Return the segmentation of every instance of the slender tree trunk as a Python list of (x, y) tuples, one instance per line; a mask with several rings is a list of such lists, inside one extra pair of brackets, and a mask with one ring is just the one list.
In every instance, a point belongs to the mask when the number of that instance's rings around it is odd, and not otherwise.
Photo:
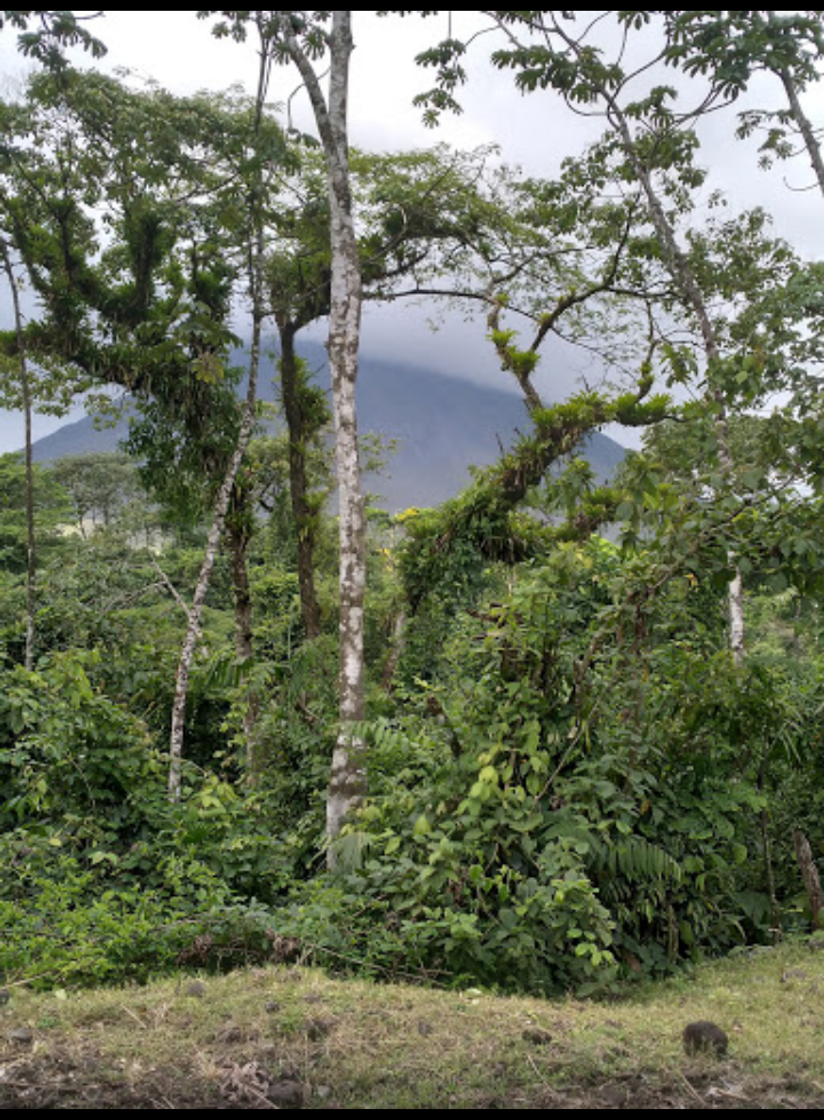
[[(760, 811), (759, 819), (764, 863), (765, 886), (770, 905), (772, 939), (774, 944), (778, 944), (782, 937), (781, 911), (776, 894), (775, 873), (770, 833), (768, 808), (765, 802)], [(757, 781), (757, 786), (759, 793), (763, 794), (767, 784), (767, 774), (769, 763), (769, 751), (765, 748), (759, 767)]]
[(306, 637), (311, 640), (321, 634), (321, 614), (316, 591), (314, 575), (314, 559), (316, 536), (316, 516), (308, 497), (307, 458), (307, 442), (313, 433), (308, 430), (301, 401), (301, 376), (295, 348), (296, 327), (290, 323), (280, 326), (281, 354), (280, 358), (281, 398), (288, 429), (290, 498), (297, 539), (297, 563), (302, 615)]
[(22, 316), (17, 286), (5, 240), (0, 238), (0, 252), (11, 292), (16, 336), (20, 363), (21, 390), (25, 429), (25, 506), (26, 528), (26, 630), (24, 652), (24, 667), (31, 672), (34, 664), (36, 596), (36, 534), (34, 512), (34, 493), (32, 442), (32, 404)]
[[(235, 481), (254, 428), (264, 311), (263, 306), (263, 185), (258, 177), (250, 187), (248, 197), (249, 240), (247, 245), (249, 293), (252, 311), (252, 327), (247, 394), (243, 407), (236, 446), (228, 465), (214, 504), (212, 523), (192, 604), (176, 675), (170, 734), (170, 758), (168, 793), (171, 802), (180, 800), (186, 701), (192, 661), (199, 635), (202, 612), (235, 485)], [(269, 52), (262, 42), (259, 58), (259, 68), (254, 121), (254, 133), (257, 138), (262, 118), (268, 85), (270, 62)]]
[[(157, 572), (163, 585), (169, 592), (175, 601), (185, 614), (187, 621), (190, 617), (190, 609), (166, 573), (161, 569), (154, 556), (150, 554), (150, 561)], [(147, 533), (146, 548), (150, 548), (150, 541)], [(201, 635), (199, 632), (196, 638), (200, 639)]]
[[(701, 290), (679, 245), (672, 226), (664, 211), (648, 170), (639, 154), (625, 115), (613, 96), (606, 89), (600, 89), (607, 104), (609, 119), (620, 135), (626, 152), (640, 183), (648, 204), (652, 223), (662, 244), (668, 269), (685, 302), (695, 315), (702, 338), (705, 355), (710, 368), (719, 361), (721, 356), (717, 336)], [(740, 664), (745, 654), (745, 633), (742, 576), (734, 554), (731, 550), (727, 556), (734, 573), (728, 587), (728, 609), (730, 628), (730, 647), (734, 662)], [(731, 477), (733, 466), (729, 445), (725, 400), (719, 390), (710, 390), (720, 410), (716, 424), (720, 465), (725, 475)]]
[(329, 107), (334, 146), (329, 158), (330, 182), (332, 266), (330, 325), (328, 347), (332, 374), (339, 501), (340, 591), (340, 728), (333, 757), (327, 801), (327, 838), (335, 839), (347, 814), (360, 803), (366, 792), (363, 739), (352, 732), (351, 725), (363, 721), (365, 712), (364, 634), (365, 568), (365, 513), (361, 482), (355, 391), (357, 377), (362, 294), (359, 255), (353, 220), (348, 168), (347, 131), (347, 95), (349, 58), (352, 48), (350, 12), (334, 12), (333, 19)]
[(395, 673), (406, 644), (406, 633), (407, 619), (406, 614), (402, 609), (396, 617), (393, 627), (392, 641), (389, 653), (382, 672), (381, 685), (383, 691), (387, 694), (391, 692)]
[[(254, 654), (251, 593), (248, 568), (248, 555), (249, 535), (244, 526), (244, 515), (242, 511), (237, 521), (230, 517), (227, 521), (225, 536), (226, 545), (229, 553), (232, 578), (235, 620), (235, 644), (237, 661), (241, 666), (250, 664)], [(243, 716), (243, 730), (246, 749), (246, 767), (248, 780), (253, 786), (258, 780), (262, 772), (258, 756), (256, 730), (260, 706), (259, 696), (253, 687), (248, 687), (245, 699), (245, 708)], [(233, 506), (247, 500), (235, 492), (237, 502), (233, 501)]]
[(236, 476), (253, 431), (260, 355), (261, 315), (254, 313), (248, 388), (237, 443), (214, 504), (212, 523), (192, 603), (175, 679), (175, 692), (172, 709), (169, 746), (170, 760), (168, 787), (169, 801), (179, 801), (181, 792), (181, 773), (185, 727), (185, 708), (192, 662), (200, 630), (201, 617), (224, 527)]
[[(803, 140), (814, 173), (822, 194), (824, 194), (824, 159), (815, 129), (803, 109), (800, 102), (797, 85), (788, 70), (783, 68), (775, 71), (784, 89), (792, 118)], [(775, 11), (767, 11), (768, 23), (773, 24), (775, 20)]]
[(787, 97), (791, 114), (800, 132), (821, 192), (824, 194), (824, 161), (816, 133), (811, 123), (802, 109), (795, 85), (786, 70), (780, 70), (779, 75)]
[[(334, 841), (346, 816), (361, 803), (366, 791), (363, 738), (351, 728), (365, 716), (364, 636), (365, 562), (365, 516), (359, 455), (355, 390), (357, 377), (362, 295), (359, 257), (354, 225), (349, 175), (347, 113), (349, 61), (352, 49), (351, 11), (332, 11), (332, 26), (327, 41), (330, 55), (328, 101), (324, 98), (316, 72), (294, 36), (287, 16), (282, 22), (284, 41), (303, 79), (311, 101), (326, 160), (330, 194), (331, 294), (328, 347), (333, 391), (339, 509), (339, 587), (340, 603), (339, 730), (333, 756), (327, 799), (327, 838)], [(334, 863), (334, 847), (329, 846), (329, 863)]]
[[(648, 169), (639, 151), (625, 114), (612, 87), (595, 79), (592, 87), (605, 104), (608, 123), (621, 139), (624, 149), (646, 198), (652, 223), (661, 242), (667, 267), (684, 301), (694, 314), (698, 323), (708, 364), (711, 368), (721, 356), (718, 341), (702, 292), (679, 245), (673, 228), (662, 206)], [(734, 554), (729, 551), (728, 558), (734, 573), (729, 585), (728, 600), (731, 634), (731, 649), (735, 663), (740, 663), (744, 652), (744, 624), (741, 576)], [(725, 474), (731, 474), (732, 463), (729, 448), (724, 400), (720, 392), (714, 389), (713, 396), (721, 409), (717, 425), (720, 464)], [(580, 61), (583, 53), (583, 47), (569, 35), (554, 18), (554, 13), (548, 13), (552, 19), (552, 31)]]
[(252, 607), (247, 558), (249, 540), (245, 531), (230, 520), (227, 524), (225, 539), (229, 553), (233, 590), (235, 621), (235, 643), (237, 659), (241, 662), (249, 661), (253, 655)]
[(728, 586), (728, 602), (730, 633), (730, 649), (735, 663), (740, 665), (743, 661), (745, 653), (744, 597), (742, 575), (733, 552), (728, 552), (728, 559), (733, 568), (733, 577)]

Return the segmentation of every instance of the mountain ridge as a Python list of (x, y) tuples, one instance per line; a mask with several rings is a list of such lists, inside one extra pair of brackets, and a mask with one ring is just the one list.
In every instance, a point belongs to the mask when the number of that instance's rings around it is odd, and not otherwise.
[[(376, 503), (392, 513), (413, 506), (434, 506), (456, 494), (471, 481), (471, 467), (483, 468), (495, 461), (531, 423), (524, 404), (515, 393), (412, 365), (364, 354), (361, 358), (358, 387), (358, 411), (360, 432), (375, 432), (399, 445), (380, 477), (367, 476), (366, 489), (380, 493)], [(124, 417), (112, 427), (96, 428), (93, 417), (83, 417), (34, 442), (33, 457), (41, 463), (85, 452), (115, 450), (128, 433), (128, 419)], [(600, 482), (611, 476), (627, 450), (604, 433), (594, 432), (580, 449)], [(328, 389), (329, 378), (323, 346), (307, 344), (301, 348), (304, 357), (317, 372), (318, 382)], [(260, 400), (275, 401), (278, 392), (273, 381), (263, 381)]]

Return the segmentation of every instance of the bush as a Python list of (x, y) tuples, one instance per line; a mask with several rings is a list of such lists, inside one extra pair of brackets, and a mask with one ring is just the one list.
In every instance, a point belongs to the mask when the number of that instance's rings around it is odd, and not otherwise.
[[(136, 982), (183, 967), (219, 969), (242, 963), (271, 959), (273, 943), (271, 914), (263, 908), (238, 900), (211, 870), (195, 861), (171, 857), (161, 861), (155, 874), (155, 887), (107, 885), (98, 868), (85, 869), (76, 857), (56, 851), (50, 844), (27, 835), (38, 847), (18, 843), (18, 855), (3, 876), (0, 894), (0, 975), (7, 981), (26, 980), (38, 988)], [(14, 845), (6, 838), (6, 856)]]
[[(298, 898), (288, 917), (291, 931), (334, 959), (363, 961), (372, 968), (479, 982), (511, 991), (607, 991), (618, 977), (669, 971), (686, 958), (725, 952), (750, 937), (767, 935), (767, 896), (752, 888), (753, 821), (765, 804), (753, 760), (740, 747), (780, 723), (786, 710), (758, 675), (742, 678), (724, 652), (709, 663), (705, 643), (670, 642), (669, 627), (647, 608), (642, 616), (615, 606), (621, 575), (614, 548), (598, 544), (578, 555), (571, 549), (519, 580), (504, 601), (473, 611), (454, 627), (441, 678), (424, 687), (420, 716), (396, 716), (371, 725), (371, 801), (339, 838), (337, 875)], [(666, 615), (665, 600), (652, 605)]]

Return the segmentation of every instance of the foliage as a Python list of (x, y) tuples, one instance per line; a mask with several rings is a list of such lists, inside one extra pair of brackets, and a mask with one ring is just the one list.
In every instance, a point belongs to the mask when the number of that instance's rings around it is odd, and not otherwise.
[(128, 981), (145, 983), (149, 978), (185, 967), (218, 969), (268, 957), (272, 949), (268, 914), (234, 901), (222, 880), (202, 864), (173, 855), (161, 860), (152, 887), (107, 884), (93, 868), (84, 867), (76, 857), (46, 849), (48, 860), (28, 843), (16, 846), (6, 839), (2, 847), (15, 862), (4, 874), (0, 895), (0, 928), (3, 933), (0, 972), (11, 981), (25, 980), (36, 989), (95, 986)]
[(102, 13), (93, 13), (83, 16), (67, 11), (30, 11), (0, 11), (0, 29), (7, 25), (18, 31), (17, 42), (18, 48), (24, 56), (33, 58), (54, 69), (61, 70), (65, 65), (64, 48), (79, 45), (96, 58), (102, 57), (106, 50), (104, 44), (90, 33), (84, 23), (95, 18)]
[(0, 968), (6, 976), (29, 976), (43, 985), (96, 984), (145, 977), (187, 963), (195, 967), (221, 967), (271, 951), (270, 913), (250, 900), (274, 897), (282, 886), (285, 861), (280, 840), (273, 834), (265, 795), (256, 801), (242, 797), (221, 775), (187, 767), (183, 803), (170, 806), (165, 796), (165, 764), (148, 740), (144, 727), (93, 687), (86, 670), (95, 668), (95, 654), (55, 655), (34, 674), (15, 666), (4, 673), (1, 764), (6, 797), (0, 822), (4, 870), (0, 876), (0, 926), (4, 931)]
[[(26, 540), (19, 457), (0, 459), (0, 780), (0, 974), (46, 986), (143, 980), (155, 972), (267, 958), (282, 938), (331, 968), (510, 991), (611, 994), (619, 983), (780, 936), (808, 922), (790, 837), (800, 829), (822, 857), (821, 737), (822, 263), (800, 261), (760, 209), (731, 216), (700, 165), (700, 115), (738, 97), (762, 69), (778, 79), (789, 107), (745, 116), (742, 131), (768, 125), (764, 154), (785, 158), (797, 133), (817, 171), (818, 143), (796, 97), (818, 81), (822, 13), (607, 12), (590, 22), (566, 12), (486, 12), (498, 35), (491, 63), (552, 103), (604, 117), (608, 133), (543, 181), (501, 167), (494, 149), (377, 154), (336, 149), (314, 66), (331, 47), (336, 67), (349, 56), (348, 13), (213, 13), (220, 37), (259, 33), (263, 64), (295, 60), (314, 94), (324, 153), (280, 126), (263, 103), (232, 93), (181, 98), (64, 65), (59, 44), (99, 48), (73, 13), (0, 13), (53, 68), (32, 78), (23, 97), (0, 104), (0, 231), (14, 276), (26, 276), (35, 304), (24, 333), (37, 406), (60, 409), (79, 385), (117, 383), (140, 400), (126, 456), (86, 456), (36, 469), (38, 663), (21, 667)], [(330, 508), (329, 406), (293, 347), (299, 330), (334, 311), (332, 227), (354, 213), (360, 225), (348, 244), (354, 299), (427, 295), (485, 316), (489, 344), (526, 404), (530, 428), (441, 508), (362, 517), (356, 458), (336, 515)], [(253, 287), (256, 368), (262, 319), (278, 326), (280, 397), (289, 432), (253, 442), (229, 478), (242, 426), (237, 394), (247, 360), (232, 329), (237, 295)], [(536, 389), (547, 341), (583, 347), (603, 365), (604, 382), (548, 404)], [(586, 436), (612, 422), (649, 430), (611, 483), (599, 486), (579, 454)], [(188, 741), (177, 802), (167, 798), (163, 738), (182, 678), (177, 655), (184, 630), (198, 641), (182, 713)], [(451, 38), (425, 54), (439, 84), (428, 97), (430, 119), (456, 104), (468, 45)], [(208, 597), (203, 580), (204, 511), (225, 481), (228, 515)], [(348, 809), (361, 799), (364, 741), (369, 797), (328, 848), (329, 769)], [(748, 638), (739, 658), (729, 655), (728, 589), (740, 578)], [(0, 332), (6, 403), (15, 405), (21, 336)], [(610, 22), (629, 49), (612, 59), (596, 34)], [(687, 86), (645, 84), (662, 64), (690, 77)], [(354, 388), (354, 365), (339, 364), (332, 384)], [(337, 436), (356, 431), (336, 401)], [(647, 43), (655, 53), (630, 71), (630, 59)]]
[[(24, 573), (26, 569), (25, 469), (20, 455), (12, 453), (0, 457), (0, 565), (3, 571), (16, 575)], [(68, 514), (69, 506), (67, 493), (52, 473), (36, 465), (33, 498), (40, 539), (45, 554), (59, 550), (60, 539), (59, 526)]]
[[(315, 946), (322, 959), (359, 959), (372, 969), (530, 990), (604, 990), (621, 973), (665, 971), (685, 956), (726, 950), (749, 936), (766, 937), (769, 918), (764, 882), (753, 878), (746, 861), (760, 841), (749, 823), (765, 804), (756, 782), (762, 753), (783, 730), (789, 710), (763, 674), (739, 679), (726, 654), (716, 655), (708, 693), (705, 644), (690, 633), (699, 622), (681, 621), (682, 641), (660, 630), (660, 603), (643, 625), (661, 643), (640, 657), (627, 612), (614, 606), (626, 577), (614, 548), (594, 542), (584, 550), (567, 550), (520, 579), (507, 600), (470, 615), (470, 624), (452, 632), (451, 679), (429, 686), (427, 707), (437, 719), (378, 722), (372, 733), (373, 798), (341, 839), (339, 875), (325, 887), (310, 887), (288, 921), (289, 931)], [(392, 774), (383, 792), (380, 773)], [(325, 931), (334, 911), (334, 932)], [(592, 658), (585, 678), (580, 666)]]

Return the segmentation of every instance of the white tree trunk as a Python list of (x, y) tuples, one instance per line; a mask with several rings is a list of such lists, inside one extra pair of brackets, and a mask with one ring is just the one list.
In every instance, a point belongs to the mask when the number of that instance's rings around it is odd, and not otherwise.
[(730, 561), (734, 569), (734, 574), (728, 589), (728, 598), (730, 625), (730, 647), (734, 662), (739, 665), (743, 660), (745, 651), (744, 604), (742, 579), (740, 569), (736, 564), (734, 555), (730, 554)]
[(339, 729), (333, 757), (327, 799), (327, 839), (335, 839), (347, 814), (361, 802), (366, 792), (363, 738), (352, 731), (352, 725), (363, 721), (365, 714), (364, 649), (365, 554), (366, 533), (357, 426), (356, 390), (362, 297), (359, 255), (352, 211), (348, 161), (347, 118), (348, 65), (352, 46), (350, 12), (334, 12), (330, 43), (329, 120), (333, 150), (327, 153), (330, 184), (332, 278), (328, 349), (332, 377), (339, 504), (339, 588), (340, 602)]
[[(172, 710), (169, 746), (170, 758), (168, 785), (169, 800), (175, 802), (180, 799), (186, 701), (192, 661), (200, 633), (202, 611), (225, 524), (235, 480), (254, 429), (264, 312), (263, 299), (263, 264), (264, 242), (262, 207), (262, 183), (258, 180), (251, 188), (247, 252), (247, 263), (252, 322), (248, 386), (236, 445), (214, 504), (212, 523), (192, 604), (175, 680), (175, 692)], [(268, 84), (269, 63), (265, 52), (261, 50), (258, 87), (255, 106), (254, 131), (258, 133), (264, 108)]]
[(225, 523), (234, 482), (252, 433), (255, 416), (256, 389), (259, 369), (261, 322), (256, 314), (253, 328), (248, 389), (237, 443), (214, 504), (212, 522), (191, 607), (188, 613), (188, 622), (175, 679), (175, 692), (172, 709), (169, 745), (168, 797), (171, 802), (179, 801), (181, 793), (181, 773), (185, 726), (185, 708), (192, 662), (199, 637), (202, 612)]
[[(340, 607), (339, 728), (333, 757), (327, 799), (327, 840), (334, 841), (346, 816), (361, 803), (366, 791), (363, 738), (352, 729), (365, 715), (364, 641), (365, 557), (365, 515), (361, 481), (355, 390), (357, 378), (362, 298), (360, 264), (352, 210), (348, 153), (348, 73), (352, 48), (351, 11), (335, 11), (327, 41), (329, 52), (328, 101), (323, 95), (316, 72), (298, 42), (287, 17), (281, 20), (281, 33), (309, 93), (326, 160), (330, 197), (331, 295), (328, 347), (333, 393), (339, 509), (339, 585)], [(334, 863), (334, 848), (329, 847), (329, 863)]]

